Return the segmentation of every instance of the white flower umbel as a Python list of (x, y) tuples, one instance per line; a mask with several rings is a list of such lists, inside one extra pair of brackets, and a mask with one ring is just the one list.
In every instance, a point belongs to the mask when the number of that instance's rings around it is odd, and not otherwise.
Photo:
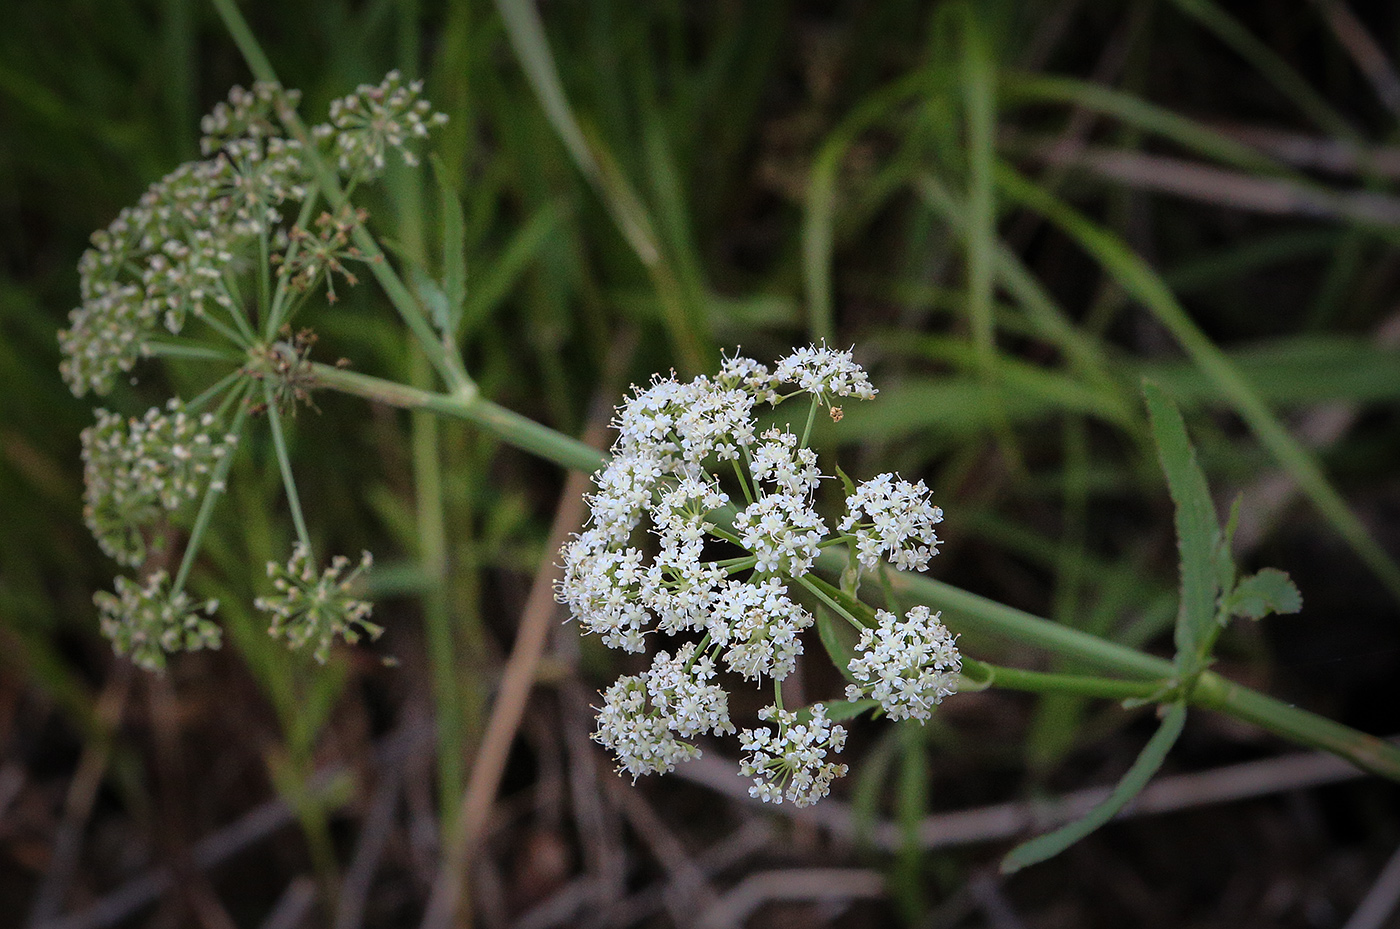
[(637, 676), (623, 676), (606, 691), (593, 738), (615, 754), (619, 770), (633, 776), (670, 771), (678, 763), (702, 756), (699, 748), (683, 740), (705, 733), (730, 734), (736, 731), (729, 717), (726, 691), (712, 681), (715, 674), (714, 662), (707, 656), (697, 655), (694, 643), (686, 643), (672, 659), (666, 651), (658, 652), (649, 671)]
[[(770, 368), (740, 355), (724, 358), (718, 375), (683, 382), (674, 375), (658, 376), (619, 405), (612, 424), (617, 431), (610, 462), (596, 473), (586, 529), (562, 546), (563, 576), (556, 592), (586, 633), (596, 633), (608, 647), (643, 653), (648, 635), (699, 637), (659, 653), (649, 672), (620, 679), (606, 691), (594, 738), (616, 754), (620, 770), (634, 775), (668, 770), (700, 752), (687, 739), (704, 732), (732, 733), (719, 669), (751, 682), (774, 681), (775, 704), (760, 715), (777, 726), (745, 731), (743, 771), (755, 780), (754, 795), (775, 802), (785, 798), (804, 806), (823, 796), (846, 767), (825, 759), (844, 744), (845, 730), (830, 723), (819, 704), (808, 723), (782, 708), (777, 684), (794, 673), (813, 616), (791, 597), (791, 582), (806, 584), (822, 545), (849, 539), (865, 563), (886, 554), (904, 569), (923, 568), (937, 541), (930, 528), (942, 515), (926, 505), (927, 489), (885, 475), (866, 486), (851, 505), (841, 534), (834, 536), (814, 505), (823, 476), (816, 453), (807, 446), (816, 412), (843, 397), (871, 398), (876, 392), (850, 354), (822, 346), (799, 349)], [(781, 421), (758, 434), (760, 406), (774, 406), (805, 395), (801, 436)], [(799, 387), (784, 396), (783, 384)]]
[(608, 548), (606, 536), (599, 530), (591, 529), (567, 543), (563, 550), (564, 576), (558, 588), (558, 598), (569, 605), (571, 612), (587, 632), (599, 634), (605, 646), (631, 652), (645, 651), (644, 636), (653, 622), (647, 608), (650, 587), (657, 579), (644, 563), (645, 554), (637, 548)]
[(336, 635), (352, 645), (358, 642), (362, 633), (376, 639), (382, 632), (382, 628), (368, 621), (373, 604), (353, 597), (354, 581), (373, 564), (371, 554), (365, 551), (358, 566), (348, 574), (341, 577), (351, 563), (344, 555), (333, 558), (329, 567), (318, 573), (311, 561), (309, 549), (298, 541), (288, 564), (268, 562), (267, 571), (277, 591), (276, 595), (256, 598), (257, 609), (273, 614), (269, 635), (285, 638), (292, 649), (298, 649), (309, 643), (315, 643), (314, 658), (324, 664)]
[(816, 489), (821, 476), (817, 461), (817, 455), (811, 448), (798, 448), (798, 437), (790, 432), (771, 428), (763, 433), (761, 440), (753, 449), (750, 465), (751, 474), (756, 481), (765, 481), (774, 484), (779, 491), (799, 497), (809, 497)]
[(688, 738), (708, 732), (719, 734), (731, 734), (736, 730), (729, 718), (727, 694), (722, 687), (711, 682), (716, 674), (714, 662), (708, 655), (697, 655), (695, 643), (685, 643), (672, 660), (666, 651), (658, 652), (649, 671), (643, 675), (651, 703), (669, 728), (681, 737)]
[(942, 509), (930, 503), (930, 492), (923, 482), (911, 483), (889, 473), (883, 473), (859, 485), (847, 501), (848, 513), (840, 525), (841, 531), (855, 536), (858, 561), (867, 569), (875, 569), (883, 556), (901, 570), (926, 571), (930, 559), (937, 551), (938, 539), (933, 527), (943, 520)]
[(805, 724), (798, 722), (797, 714), (774, 706), (767, 707), (759, 713), (760, 718), (777, 722), (776, 734), (766, 727), (740, 732), (741, 747), (749, 754), (741, 760), (740, 773), (755, 780), (749, 790), (750, 795), (765, 802), (780, 803), (785, 797), (799, 807), (809, 806), (828, 794), (831, 781), (847, 773), (847, 766), (826, 761), (828, 752), (837, 753), (844, 747), (846, 731), (826, 719), (824, 706), (816, 703), (811, 709), (811, 720)]
[(876, 612), (877, 627), (864, 630), (857, 649), (861, 654), (849, 663), (849, 672), (858, 683), (847, 686), (847, 698), (852, 701), (867, 697), (875, 699), (893, 720), (909, 718), (926, 721), (943, 698), (956, 692), (961, 668), (961, 658), (953, 635), (940, 621), (940, 615), (921, 605), (911, 608), (903, 618), (883, 609)]
[(237, 438), (231, 434), (219, 434), (215, 415), (190, 413), (179, 399), (171, 399), (165, 408), (152, 408), (141, 419), (128, 419), (99, 408), (96, 424), (84, 430), (81, 437), (85, 484), (84, 518), (105, 554), (128, 566), (138, 566), (147, 556), (145, 530), (165, 513), (177, 509), (209, 487), (216, 464), (233, 450)]
[(114, 650), (118, 655), (129, 655), (134, 663), (149, 671), (162, 671), (166, 665), (166, 653), (220, 648), (222, 631), (210, 618), (217, 608), (217, 601), (193, 602), (186, 592), (171, 593), (169, 586), (170, 579), (166, 571), (157, 571), (150, 576), (144, 586), (122, 576), (115, 580), (115, 594), (105, 591), (98, 592), (93, 599), (100, 612), (100, 621), (103, 634), (112, 641)]
[(700, 757), (701, 753), (697, 747), (681, 740), (670, 730), (661, 714), (648, 707), (648, 696), (645, 675), (621, 677), (604, 692), (604, 704), (596, 716), (597, 726), (592, 738), (611, 752), (618, 762), (618, 772), (631, 774), (634, 780), (644, 774), (670, 772), (678, 763)]

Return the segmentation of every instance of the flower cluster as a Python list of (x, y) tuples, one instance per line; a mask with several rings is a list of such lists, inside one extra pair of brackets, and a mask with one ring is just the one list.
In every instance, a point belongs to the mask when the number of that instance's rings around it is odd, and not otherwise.
[[(79, 263), (81, 302), (59, 334), (62, 376), (75, 395), (106, 394), (146, 356), (159, 354), (232, 367), (190, 406), (234, 410), (235, 433), (255, 413), (276, 415), (309, 396), (311, 330), (292, 331), (290, 322), (312, 289), (324, 281), (329, 302), (336, 300), (335, 277), (357, 283), (347, 264), (365, 259), (351, 240), (363, 240), (367, 214), (348, 199), (357, 186), (382, 172), (386, 151), (398, 150), (409, 165), (417, 163), (411, 148), (446, 119), (420, 97), (421, 86), (392, 71), (378, 87), (366, 85), (332, 106), (328, 123), (308, 133), (296, 112), (301, 94), (264, 81), (233, 91), (201, 121), (201, 158), (178, 166), (95, 235)], [(219, 417), (172, 402), (135, 419), (98, 409), (96, 423), (82, 434), (86, 521), (104, 552), (128, 567), (155, 566), (166, 518), (198, 495), (217, 490), (238, 436), (220, 429)], [(176, 582), (159, 572), (117, 581), (116, 593), (99, 595), (105, 631), (143, 666), (161, 667), (163, 650), (218, 646), (217, 630), (207, 618), (213, 605), (191, 606), (182, 584), (199, 551), (207, 521), (196, 519)], [(317, 659), (325, 660), (332, 638), (379, 634), (367, 619), (371, 607), (347, 593), (353, 580), (368, 563), (343, 578), (349, 562), (338, 558), (321, 575), (310, 568), (308, 552), (298, 550), (287, 565), (271, 569), (279, 593), (261, 602), (273, 615), (271, 632), (296, 647), (312, 641)], [(271, 386), (271, 400), (258, 402), (265, 385)]]
[(941, 508), (930, 504), (928, 490), (923, 481), (911, 483), (887, 472), (859, 485), (847, 501), (848, 513), (840, 525), (841, 531), (854, 535), (857, 556), (862, 566), (874, 570), (883, 556), (901, 570), (926, 571), (929, 560), (937, 551), (938, 540), (933, 527), (943, 519)]
[(233, 434), (219, 434), (216, 417), (211, 413), (192, 414), (179, 399), (170, 400), (165, 409), (152, 408), (141, 419), (128, 419), (99, 408), (95, 425), (84, 430), (81, 436), (85, 483), (84, 517), (104, 553), (127, 566), (138, 566), (146, 559), (147, 549), (145, 531), (157, 519), (196, 497), (207, 486), (220, 490), (213, 477), (217, 464), (232, 452), (237, 440)]
[(298, 541), (286, 566), (276, 562), (267, 562), (267, 572), (277, 593), (271, 596), (256, 598), (255, 607), (273, 615), (268, 634), (286, 639), (290, 648), (298, 649), (310, 642), (315, 642), (314, 658), (324, 664), (336, 635), (354, 645), (363, 634), (376, 639), (384, 630), (368, 620), (373, 605), (353, 596), (355, 581), (373, 564), (370, 552), (364, 552), (358, 567), (341, 577), (351, 562), (344, 555), (333, 558), (329, 567), (318, 573), (307, 546)]
[(115, 580), (115, 594), (103, 590), (94, 595), (94, 602), (99, 609), (102, 633), (110, 639), (117, 654), (130, 656), (134, 663), (148, 671), (164, 670), (167, 652), (220, 648), (222, 630), (209, 618), (217, 608), (217, 601), (194, 602), (185, 591), (171, 591), (169, 575), (164, 571), (155, 571), (143, 586), (122, 576)]
[(418, 165), (417, 156), (406, 146), (409, 139), (427, 137), (431, 128), (447, 121), (445, 113), (433, 112), (428, 101), (421, 99), (422, 81), (415, 81), (405, 84), (400, 73), (396, 70), (390, 72), (378, 86), (363, 84), (354, 93), (331, 103), (329, 123), (319, 125), (312, 131), (319, 138), (334, 138), (334, 150), (340, 171), (351, 178), (373, 178), (385, 169), (388, 149), (398, 150), (407, 165)]
[(839, 753), (845, 742), (845, 729), (828, 722), (823, 704), (812, 706), (810, 722), (800, 724), (797, 714), (773, 706), (759, 712), (760, 718), (777, 722), (776, 734), (767, 727), (742, 731), (740, 739), (743, 750), (748, 753), (741, 761), (740, 773), (755, 780), (749, 795), (767, 802), (781, 803), (784, 796), (800, 808), (810, 805), (828, 794), (830, 783), (847, 772), (847, 766), (825, 761), (827, 752)]
[[(150, 187), (135, 206), (123, 209), (107, 228), (95, 234), (79, 265), (82, 304), (70, 313), (68, 328), (60, 333), (61, 372), (75, 395), (104, 394), (149, 351), (161, 323), (173, 336), (182, 333), (188, 317), (207, 318), (216, 311), (238, 317), (247, 312), (238, 278), (257, 272), (258, 256), (269, 252), (273, 260), (296, 256), (310, 234), (285, 226), (283, 209), (319, 195), (316, 172), (301, 139), (291, 135), (299, 94), (262, 81), (249, 90), (238, 87), (201, 122), (203, 159), (184, 164)], [(407, 84), (393, 71), (379, 87), (366, 86), (332, 106), (331, 121), (313, 132), (346, 175), (362, 181), (380, 172), (386, 149), (398, 149), (410, 164), (416, 160), (408, 145), (446, 120), (419, 97), (420, 84)], [(333, 260), (321, 259), (311, 276), (338, 270)], [(302, 275), (303, 290), (312, 283)]]
[(934, 706), (957, 690), (961, 660), (953, 635), (940, 621), (940, 614), (931, 614), (927, 606), (912, 607), (903, 618), (881, 609), (876, 613), (877, 627), (864, 629), (858, 648), (861, 655), (849, 663), (849, 671), (857, 683), (848, 685), (846, 695), (851, 702), (866, 697), (876, 700), (892, 719), (910, 718), (925, 721), (930, 717)]
[(666, 651), (658, 652), (649, 671), (620, 678), (605, 693), (605, 705), (599, 716), (595, 739), (613, 751), (620, 760), (620, 768), (635, 777), (648, 773), (660, 773), (673, 770), (676, 763), (700, 756), (699, 750), (682, 739), (708, 732), (723, 734), (736, 731), (729, 718), (727, 696), (722, 688), (712, 682), (716, 672), (713, 658), (696, 652), (695, 643), (686, 643), (673, 660)]
[[(825, 544), (845, 541), (859, 551), (861, 565), (873, 569), (886, 554), (898, 569), (924, 569), (938, 542), (930, 527), (942, 517), (923, 487), (883, 475), (857, 489), (839, 533), (834, 534), (815, 506), (824, 477), (815, 452), (807, 444), (814, 412), (846, 397), (871, 398), (876, 392), (850, 354), (821, 345), (799, 349), (772, 368), (745, 357), (726, 358), (715, 377), (658, 377), (620, 404), (613, 424), (617, 431), (610, 462), (595, 475), (588, 525), (562, 548), (563, 577), (557, 591), (585, 632), (597, 634), (607, 647), (644, 653), (649, 635), (696, 636), (679, 647), (674, 660), (663, 650), (649, 672), (623, 678), (606, 690), (594, 738), (614, 752), (620, 769), (633, 775), (665, 771), (699, 754), (693, 736), (731, 732), (725, 690), (714, 680), (719, 673), (775, 686), (795, 670), (813, 615), (794, 598)], [(820, 797), (845, 767), (826, 761), (826, 753), (839, 751), (845, 734), (816, 707), (810, 722), (799, 723), (776, 696), (761, 716), (777, 722), (776, 730), (745, 730), (743, 772), (754, 779), (753, 795), (775, 803), (785, 797), (803, 805)], [(781, 424), (759, 429), (761, 411), (797, 396), (808, 397), (803, 434)]]

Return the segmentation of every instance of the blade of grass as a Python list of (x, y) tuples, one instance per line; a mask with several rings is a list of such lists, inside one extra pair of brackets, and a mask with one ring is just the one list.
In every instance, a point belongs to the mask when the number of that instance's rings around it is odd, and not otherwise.
[(1079, 820), (1017, 846), (1002, 860), (1000, 868), (1003, 873), (1010, 873), (1051, 858), (1105, 824), (1139, 794), (1160, 767), (1167, 753), (1181, 735), (1186, 715), (1186, 704), (1176, 703), (1169, 709), (1160, 726), (1131, 767), (1107, 799)]
[(650, 218), (639, 196), (599, 142), (588, 138), (572, 112), (533, 0), (495, 0), (510, 40), (550, 123), (580, 171), (596, 190), (627, 242), (652, 277), (666, 308), (669, 327), (685, 368), (695, 374), (707, 368), (708, 354), (695, 320), (688, 317), (676, 291), (675, 274), (665, 260)]
[(1287, 471), (1332, 526), (1400, 601), (1400, 566), (1380, 547), (1333, 487), (1310, 452), (1293, 437), (1230, 362), (1227, 356), (1199, 329), (1151, 267), (1108, 232), (1003, 163), (997, 173), (999, 186), (1009, 198), (1042, 214), (1072, 237), (1111, 274), (1130, 295), (1142, 303), (1170, 332), (1204, 374), (1210, 377), (1282, 468)]
[(1339, 113), (1290, 65), (1236, 19), (1211, 0), (1172, 0), (1175, 6), (1198, 22), (1241, 57), (1323, 131), (1329, 135), (1359, 141), (1359, 135), (1346, 119)]

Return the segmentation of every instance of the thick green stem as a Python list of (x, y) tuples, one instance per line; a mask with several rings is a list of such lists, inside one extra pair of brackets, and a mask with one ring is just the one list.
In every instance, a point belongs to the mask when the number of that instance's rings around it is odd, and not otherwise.
[(316, 386), (336, 390), (405, 409), (429, 411), (474, 423), (509, 444), (567, 468), (591, 473), (606, 463), (606, 455), (592, 447), (485, 399), (473, 390), (454, 394), (435, 393), (387, 380), (344, 370), (320, 363), (312, 363)]
[(1059, 673), (1038, 672), (989, 664), (963, 657), (963, 675), (979, 689), (990, 687), (1038, 693), (1065, 693), (1111, 700), (1148, 700), (1161, 693), (1164, 686), (1162, 682), (1134, 681)]
[(1332, 753), (1349, 761), (1358, 767), (1389, 779), (1400, 781), (1400, 749), (1391, 743), (1290, 705), (1228, 680), (1207, 670), (1199, 676), (1192, 690), (1190, 702), (1194, 705), (1220, 712), (1251, 723), (1285, 738)]

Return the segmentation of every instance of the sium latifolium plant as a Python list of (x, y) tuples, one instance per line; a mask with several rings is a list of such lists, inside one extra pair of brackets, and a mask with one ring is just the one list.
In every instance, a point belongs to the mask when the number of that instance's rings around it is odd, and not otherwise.
[[(86, 486), (84, 516), (103, 551), (138, 575), (116, 579), (115, 592), (96, 595), (104, 631), (119, 652), (152, 671), (164, 668), (167, 652), (217, 647), (216, 602), (192, 600), (184, 586), (233, 458), (252, 419), (266, 419), (298, 537), (289, 561), (266, 566), (274, 589), (255, 604), (272, 616), (269, 631), (295, 648), (309, 643), (323, 662), (334, 639), (378, 635), (369, 604), (353, 596), (353, 581), (371, 562), (366, 552), (354, 572), (340, 555), (318, 570), (287, 454), (281, 419), (309, 396), (312, 335), (300, 318), (322, 286), (329, 304), (336, 301), (336, 282), (357, 283), (356, 264), (384, 261), (353, 243), (369, 215), (350, 200), (358, 188), (377, 179), (394, 153), (414, 165), (412, 145), (445, 119), (419, 97), (420, 86), (392, 73), (379, 86), (366, 85), (332, 104), (327, 122), (298, 133), (297, 94), (268, 81), (235, 90), (202, 122), (204, 159), (184, 164), (154, 185), (93, 239), (79, 266), (82, 300), (60, 337), (63, 375), (75, 395), (106, 394), (146, 356), (197, 358), (216, 373), (213, 385), (193, 399), (174, 398), (140, 416), (127, 417), (102, 409), (82, 436)], [(193, 510), (193, 520), (179, 553), (174, 528)], [(179, 566), (172, 578), (168, 567), (178, 553)]]
[[(130, 417), (102, 410), (83, 436), (87, 521), (104, 551), (133, 572), (94, 598), (114, 648), (147, 669), (160, 670), (171, 652), (219, 646), (216, 603), (194, 600), (185, 587), (235, 456), (258, 444), (243, 441), (254, 424), (265, 423), (297, 536), (288, 561), (267, 564), (271, 590), (255, 602), (269, 617), (269, 633), (325, 661), (335, 642), (379, 634), (356, 584), (370, 557), (316, 559), (298, 497), (283, 421), (315, 389), (332, 389), (395, 406), (461, 419), (561, 466), (596, 473), (588, 524), (565, 547), (559, 592), (585, 631), (628, 653), (659, 645), (648, 670), (621, 678), (603, 692), (595, 736), (631, 776), (667, 771), (700, 753), (697, 737), (739, 735), (741, 773), (764, 802), (815, 803), (842, 773), (843, 721), (868, 710), (924, 723), (942, 699), (970, 686), (1069, 693), (1161, 707), (1164, 725), (1110, 800), (1079, 823), (1028, 845), (1007, 860), (1011, 868), (1044, 858), (1106, 820), (1150, 778), (1182, 727), (1188, 705), (1224, 712), (1400, 780), (1400, 753), (1388, 744), (1226, 681), (1209, 668), (1214, 643), (1229, 618), (1298, 608), (1296, 593), (1280, 571), (1240, 578), (1229, 556), (1230, 523), (1220, 528), (1178, 413), (1161, 392), (1147, 390), (1154, 434), (1177, 508), (1183, 592), (1172, 662), (1026, 614), (920, 575), (937, 549), (941, 513), (924, 484), (884, 473), (857, 484), (808, 446), (819, 414), (839, 421), (844, 402), (873, 399), (877, 391), (850, 352), (819, 345), (798, 349), (771, 367), (735, 354), (711, 377), (659, 377), (620, 405), (611, 457), (485, 399), (465, 369), (458, 344), (459, 313), (427, 313), (384, 255), (354, 194), (380, 175), (391, 156), (416, 161), (409, 146), (444, 120), (396, 73), (337, 102), (323, 125), (307, 129), (231, 4), (219, 5), (260, 80), (251, 91), (237, 90), (204, 121), (204, 159), (177, 168), (96, 236), (80, 267), (83, 302), (60, 337), (63, 375), (76, 395), (106, 394), (146, 357), (185, 359), (208, 367), (208, 389)], [(314, 318), (368, 269), (444, 386), (439, 390), (401, 384), (311, 360)], [(785, 706), (782, 689), (816, 624), (822, 644), (849, 682), (843, 695), (805, 708)], [(989, 665), (958, 652), (954, 632), (973, 631), (1018, 642), (1104, 674), (1058, 674)], [(742, 731), (729, 714), (729, 692), (735, 681), (771, 687), (772, 701)], [(855, 627), (854, 652), (828, 626), (839, 621)], [(825, 514), (819, 504), (839, 491), (845, 500)], [(861, 599), (878, 588), (883, 609)]]

